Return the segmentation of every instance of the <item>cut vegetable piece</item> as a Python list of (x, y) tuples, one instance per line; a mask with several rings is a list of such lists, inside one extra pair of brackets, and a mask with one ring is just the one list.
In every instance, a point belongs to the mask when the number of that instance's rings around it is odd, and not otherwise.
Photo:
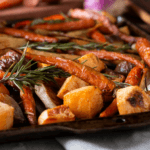
[(70, 111), (69, 107), (64, 105), (59, 105), (61, 106), (54, 107), (56, 108), (48, 109), (42, 112), (38, 119), (38, 124), (41, 125), (54, 123), (63, 122), (74, 121), (75, 119), (75, 115)]
[(0, 49), (7, 48), (7, 47), (16, 48), (20, 47), (26, 44), (28, 42), (24, 39), (22, 38), (16, 38), (8, 35), (2, 34), (0, 34)]
[(128, 26), (124, 26), (118, 29), (123, 33), (127, 35), (130, 35), (130, 32)]
[(61, 104), (61, 100), (57, 97), (53, 90), (47, 85), (43, 83), (37, 83), (40, 85), (35, 85), (35, 92), (37, 95), (41, 100), (44, 104), (46, 108), (52, 108), (56, 107), (56, 106)]
[(0, 95), (1, 93), (5, 94), (10, 95), (9, 90), (5, 87), (3, 83), (0, 83)]
[(64, 101), (64, 105), (65, 105), (69, 106), (70, 110), (74, 113), (77, 118), (93, 118), (96, 114), (100, 112), (103, 106), (102, 92), (96, 87), (92, 86), (86, 86), (72, 91), (65, 94), (63, 99)]
[(136, 86), (128, 86), (130, 87), (123, 88), (118, 90), (116, 94), (118, 110), (119, 110), (119, 114), (122, 115), (136, 113), (145, 112), (150, 110), (150, 98), (140, 87)]
[(12, 106), (14, 109), (14, 122), (17, 123), (23, 123), (25, 120), (23, 113), (20, 107), (16, 101), (11, 97), (6, 94), (0, 93), (0, 102), (7, 104), (10, 106)]
[(14, 116), (14, 108), (8, 105), (1, 102), (0, 103), (0, 130), (5, 130), (9, 129), (13, 126)]
[(80, 63), (89, 67), (93, 68), (99, 72), (100, 72), (104, 69), (105, 69), (106, 66), (105, 65), (99, 58), (92, 53), (88, 53), (90, 54), (87, 54), (83, 56), (78, 59), (79, 63)]
[(81, 87), (88, 86), (89, 84), (77, 77), (73, 75), (69, 77), (68, 77), (61, 88), (60, 89), (57, 95), (57, 97), (60, 97), (58, 98), (63, 99), (63, 96), (67, 93), (73, 90), (77, 89)]

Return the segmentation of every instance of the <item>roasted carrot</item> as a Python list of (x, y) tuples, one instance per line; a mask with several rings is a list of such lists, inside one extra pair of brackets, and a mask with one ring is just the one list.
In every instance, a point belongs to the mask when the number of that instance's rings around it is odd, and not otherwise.
[(33, 22), (29, 20), (24, 20), (26, 21), (17, 22), (14, 26), (14, 28), (18, 28), (23, 27), (27, 25), (29, 25)]
[(98, 58), (108, 60), (124, 60), (136, 65), (137, 66), (143, 69), (144, 68), (144, 64), (143, 64), (138, 60), (132, 57), (125, 54), (123, 54), (115, 52), (109, 52), (105, 50), (99, 50), (101, 51), (93, 50), (87, 51), (81, 50), (77, 50), (79, 51), (75, 51), (74, 53), (81, 56), (86, 54), (91, 53), (95, 54)]
[[(43, 20), (64, 20), (65, 19), (64, 16), (63, 16), (60, 14), (56, 14), (54, 15), (53, 15), (43, 18)], [(26, 21), (17, 22), (14, 26), (14, 28), (18, 28), (23, 27), (27, 25), (29, 25), (33, 22), (30, 20), (24, 20)]]
[(29, 87), (25, 87), (24, 85), (23, 90), (24, 91), (20, 90), (20, 96), (23, 102), (24, 109), (26, 114), (27, 114), (27, 117), (31, 125), (35, 125), (37, 123), (36, 120), (36, 115), (35, 102), (33, 97), (32, 92)]
[(23, 5), (24, 5), (28, 7), (33, 7), (38, 5), (40, 1), (41, 0), (25, 0), (23, 1)]
[(119, 30), (117, 26), (112, 23), (111, 22), (108, 17), (106, 17), (103, 13), (99, 13), (91, 10), (84, 10), (80, 9), (76, 8), (78, 9), (72, 9), (69, 13), (71, 17), (83, 19), (87, 18), (89, 19), (91, 18), (100, 22), (102, 22), (102, 23), (107, 30), (112, 34), (118, 36), (123, 40), (126, 42), (130, 43), (134, 43), (136, 42), (138, 38), (136, 37), (126, 35)]
[[(46, 56), (38, 55), (27, 53), (26, 54), (26, 58), (35, 60), (40, 62), (49, 64), (54, 65), (58, 68), (62, 69), (67, 72), (73, 75), (75, 75), (85, 81), (91, 84), (92, 85), (94, 85), (101, 89), (101, 91), (105, 93), (106, 92), (111, 92), (115, 87), (115, 86), (114, 82), (113, 82), (105, 77), (105, 76), (91, 68), (83, 65), (74, 61), (71, 60), (58, 57)], [(18, 51), (21, 53), (22, 53), (22, 51)]]
[(150, 42), (145, 38), (141, 38), (137, 41), (136, 46), (136, 48), (138, 52), (141, 57), (146, 63), (150, 68)]
[(1, 84), (0, 82), (0, 93), (1, 93), (5, 94), (10, 95), (9, 91), (2, 82)]
[(96, 40), (97, 42), (104, 43), (106, 42), (105, 36), (97, 30), (94, 30), (88, 33), (88, 34), (91, 38)]
[(118, 112), (117, 103), (117, 99), (115, 98), (112, 102), (104, 111), (100, 113), (99, 117), (111, 117), (112, 116)]
[(64, 20), (65, 19), (63, 15), (59, 14), (55, 14), (47, 17), (44, 17), (43, 20)]
[(10, 7), (20, 4), (23, 0), (1, 0), (0, 3), (0, 9), (4, 9)]
[(2, 28), (0, 31), (0, 32), (10, 35), (17, 37), (22, 37), (26, 39), (31, 41), (42, 42), (46, 42), (53, 43), (58, 42), (58, 39), (54, 37), (43, 36), (41, 35), (26, 31), (13, 28)]
[(125, 83), (126, 83), (130, 84), (134, 86), (134, 85), (138, 85), (141, 79), (142, 69), (137, 66), (133, 67), (135, 68), (132, 68), (127, 77), (125, 81)]
[(70, 31), (77, 30), (86, 29), (94, 26), (95, 25), (95, 21), (92, 19), (80, 19), (82, 20), (74, 21), (66, 22), (54, 24), (41, 24), (32, 26), (31, 29), (35, 29), (39, 28), (40, 29), (44, 29), (52, 31)]

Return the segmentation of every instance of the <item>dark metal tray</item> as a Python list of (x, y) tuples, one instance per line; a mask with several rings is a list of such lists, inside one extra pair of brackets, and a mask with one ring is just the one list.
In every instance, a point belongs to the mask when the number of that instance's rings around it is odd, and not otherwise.
[(60, 136), (64, 136), (76, 134), (88, 134), (106, 131), (117, 130), (124, 130), (136, 128), (143, 127), (150, 125), (150, 112), (143, 112), (145, 113), (131, 114), (132, 115), (117, 116), (105, 118), (99, 118), (87, 120), (82, 120), (70, 122), (66, 122), (54, 124), (46, 125), (38, 126), (40, 125), (34, 126), (30, 126), (18, 128), (10, 129), (12, 130), (2, 131), (0, 133), (0, 143), (21, 141), (26, 140), (44, 138), (49, 137)]

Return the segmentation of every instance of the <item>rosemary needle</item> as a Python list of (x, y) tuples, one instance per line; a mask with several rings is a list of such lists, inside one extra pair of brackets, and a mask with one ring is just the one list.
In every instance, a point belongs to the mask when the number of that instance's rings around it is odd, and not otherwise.
[[(33, 48), (40, 51), (51, 51), (53, 52), (58, 49), (65, 51), (70, 50), (88, 50), (99, 49), (97, 50), (104, 49), (110, 51), (121, 51), (126, 50), (130, 48), (129, 45), (123, 45), (122, 47), (116, 48), (116, 46), (112, 45), (108, 45), (108, 43), (101, 44), (92, 42), (89, 43), (84, 45), (79, 45), (73, 42), (65, 43), (49, 43), (45, 42), (43, 43), (37, 42), (39, 43), (33, 43), (28, 45), (28, 47)], [(24, 49), (26, 47), (24, 46), (22, 47), (18, 48), (20, 49)]]

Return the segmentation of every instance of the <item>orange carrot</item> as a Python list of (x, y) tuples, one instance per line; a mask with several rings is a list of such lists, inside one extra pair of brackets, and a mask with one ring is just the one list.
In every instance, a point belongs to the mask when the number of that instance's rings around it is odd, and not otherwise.
[(106, 41), (105, 36), (97, 30), (93, 30), (95, 31), (91, 31), (91, 33), (89, 33), (89, 36), (93, 39), (94, 39), (98, 42), (105, 43)]
[[(60, 14), (56, 14), (54, 15), (53, 15), (43, 18), (43, 20), (64, 20), (65, 18)], [(27, 20), (19, 22), (14, 25), (14, 28), (18, 28), (23, 27), (27, 25), (29, 25), (33, 22), (29, 20)]]
[(137, 66), (133, 67), (135, 68), (132, 68), (127, 77), (125, 81), (125, 83), (126, 83), (130, 84), (134, 86), (134, 85), (138, 85), (141, 79), (142, 69)]
[(32, 92), (29, 87), (25, 87), (24, 85), (23, 90), (24, 91), (20, 90), (20, 96), (23, 102), (24, 109), (26, 114), (27, 114), (27, 117), (31, 125), (35, 125), (37, 123), (36, 120), (36, 115), (35, 102), (33, 97)]
[(59, 14), (55, 14), (47, 17), (44, 17), (43, 20), (64, 20), (65, 19), (63, 15)]
[(118, 112), (117, 103), (117, 99), (115, 98), (112, 102), (104, 111), (100, 113), (99, 117), (111, 117), (112, 116)]
[(92, 19), (82, 19), (78, 21), (73, 21), (60, 23), (50, 24), (41, 24), (32, 26), (31, 29), (35, 29), (39, 28), (40, 29), (44, 29), (52, 31), (69, 31), (78, 30), (90, 28), (94, 26), (95, 25), (95, 21)]
[(102, 22), (103, 25), (111, 34), (119, 36), (120, 38), (126, 42), (130, 43), (134, 43), (136, 42), (138, 38), (137, 37), (129, 36), (123, 33), (119, 30), (117, 26), (112, 23), (111, 22), (103, 13), (99, 13), (91, 10), (84, 10), (76, 8), (77, 9), (72, 9), (69, 13), (71, 17), (83, 19), (85, 19), (85, 18), (89, 19), (91, 18), (100, 22)]
[[(75, 75), (85, 81), (91, 84), (92, 85), (94, 85), (101, 89), (101, 91), (108, 93), (112, 91), (113, 90), (115, 86), (114, 82), (113, 82), (105, 77), (105, 76), (91, 68), (83, 65), (74, 61), (71, 60), (58, 57), (46, 56), (38, 55), (27, 53), (26, 54), (26, 58), (35, 60), (40, 62), (49, 64), (54, 65), (59, 68), (62, 69), (67, 72), (73, 75)], [(21, 53), (23, 52), (21, 51), (20, 51)]]
[(136, 48), (138, 52), (141, 57), (146, 63), (150, 68), (150, 43), (147, 39), (143, 38), (141, 38), (137, 41), (136, 46)]
[(98, 58), (102, 59), (111, 60), (124, 60), (136, 65), (137, 66), (143, 69), (144, 68), (144, 64), (142, 63), (138, 60), (132, 57), (125, 54), (123, 54), (115, 52), (109, 52), (105, 50), (99, 50), (101, 51), (93, 50), (87, 51), (81, 50), (77, 50), (79, 51), (75, 51), (75, 54), (83, 56), (81, 55), (83, 55), (91, 53), (95, 54)]
[(27, 25), (29, 25), (33, 22), (29, 20), (24, 20), (26, 21), (17, 22), (14, 26), (14, 28), (18, 28), (23, 27)]
[(54, 37), (50, 37), (41, 35), (26, 31), (13, 28), (2, 28), (0, 31), (0, 32), (14, 36), (18, 37), (22, 37), (28, 40), (32, 41), (41, 42), (45, 42), (54, 43), (58, 42), (58, 39)]
[(23, 0), (1, 0), (0, 3), (0, 9), (4, 9), (10, 7), (20, 4)]

